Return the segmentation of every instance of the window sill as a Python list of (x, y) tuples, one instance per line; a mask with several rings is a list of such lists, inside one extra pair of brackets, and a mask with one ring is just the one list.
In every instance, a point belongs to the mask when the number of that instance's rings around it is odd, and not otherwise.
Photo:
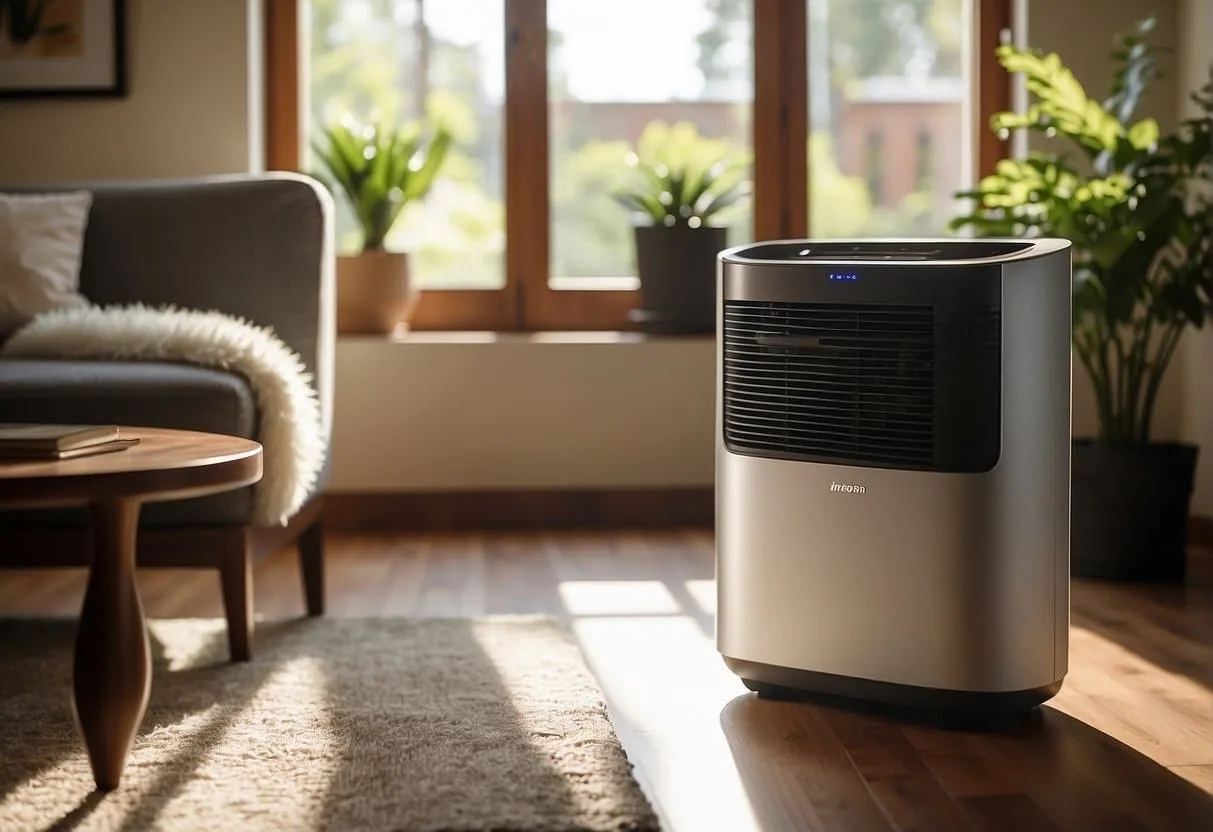
[(623, 344), (634, 344), (670, 341), (715, 341), (714, 334), (652, 334), (628, 331), (556, 331), (534, 332), (456, 331), (426, 330), (387, 335), (371, 334), (366, 335), (338, 334), (338, 341), (342, 343), (375, 344)]

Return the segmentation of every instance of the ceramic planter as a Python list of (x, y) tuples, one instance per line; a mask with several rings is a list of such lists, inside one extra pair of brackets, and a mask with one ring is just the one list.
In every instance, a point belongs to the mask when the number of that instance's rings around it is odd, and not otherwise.
[(685, 227), (639, 226), (634, 229), (642, 305), (634, 316), (647, 331), (663, 333), (698, 334), (715, 333), (717, 254), (727, 246), (727, 229), (718, 227), (689, 228)]
[(1072, 444), (1071, 543), (1071, 574), (1076, 577), (1128, 581), (1165, 582), (1183, 581), (1185, 575), (1190, 502), (1199, 448), (1186, 443), (1156, 443), (1134, 446), (1111, 446), (1078, 439)]
[(337, 263), (337, 329), (340, 334), (388, 334), (397, 333), (407, 328), (420, 294), (412, 278), (408, 253), (399, 252), (367, 251), (360, 254), (339, 256)]

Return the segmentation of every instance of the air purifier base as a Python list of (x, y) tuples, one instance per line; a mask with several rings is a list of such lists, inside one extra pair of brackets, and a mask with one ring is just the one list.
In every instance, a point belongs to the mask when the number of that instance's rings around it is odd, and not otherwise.
[(776, 666), (723, 656), (726, 666), (740, 677), (745, 686), (761, 698), (813, 702), (944, 727), (971, 729), (1001, 728), (1024, 717), (1060, 691), (1064, 677), (1044, 686), (1023, 690), (999, 691), (963, 691), (920, 687)]

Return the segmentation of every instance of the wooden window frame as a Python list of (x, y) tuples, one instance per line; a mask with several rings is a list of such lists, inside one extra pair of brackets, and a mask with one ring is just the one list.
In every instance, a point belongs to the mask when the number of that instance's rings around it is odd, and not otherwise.
[[(550, 331), (555, 330), (634, 330), (628, 313), (640, 304), (640, 291), (553, 289), (549, 286), (551, 229), (547, 57), (547, 0), (501, 0), (505, 5), (506, 110), (504, 114), (505, 204), (505, 287), (491, 290), (424, 290), (411, 325), (416, 330)], [(754, 91), (752, 114), (754, 238), (787, 239), (808, 236), (809, 171), (805, 149), (808, 136), (807, 7), (805, 0), (753, 0)], [(302, 0), (265, 0), (266, 170), (299, 170), (304, 132), (303, 107)], [(1012, 25), (1012, 0), (975, 0), (972, 20), (973, 66), (974, 175), (987, 175), (1007, 152), (1007, 143), (988, 130), (990, 115), (1011, 105), (1011, 82), (992, 51)]]

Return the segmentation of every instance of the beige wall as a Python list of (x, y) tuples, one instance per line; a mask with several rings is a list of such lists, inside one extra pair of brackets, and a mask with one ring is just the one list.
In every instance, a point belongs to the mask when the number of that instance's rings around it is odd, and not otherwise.
[(336, 491), (382, 491), (688, 485), (709, 485), (713, 482), (714, 380), (714, 342), (710, 339), (617, 340), (612, 336), (503, 336), (490, 342), (420, 335), (401, 344), (370, 337), (341, 338), (337, 348), (332, 487)]
[[(1193, 503), (1193, 512), (1213, 516), (1213, 326), (1203, 331), (1192, 333), (1187, 337), (1181, 359), (1180, 372), (1184, 380), (1181, 425), (1182, 438), (1201, 445), (1202, 451)], [(1181, 5), (1179, 85), (1177, 104), (1187, 116), (1195, 113), (1195, 107), (1189, 102), (1187, 92), (1200, 87), (1209, 77), (1209, 69), (1213, 59), (1213, 0), (1184, 0)]]
[[(1173, 47), (1177, 44), (1180, 0), (1027, 0), (1026, 16), (1027, 28), (1026, 42), (1029, 46), (1058, 53), (1091, 95), (1101, 98), (1106, 94), (1112, 78), (1109, 58), (1115, 35), (1129, 32), (1135, 23), (1152, 14), (1157, 18), (1157, 29), (1152, 39), (1160, 44)], [(1165, 92), (1167, 83), (1173, 83), (1175, 64), (1173, 57), (1163, 56), (1160, 63), (1167, 77), (1155, 85), (1158, 92), (1144, 101), (1141, 115), (1153, 115), (1165, 125), (1174, 125), (1176, 114), (1176, 96)]]
[(255, 95), (261, 78), (255, 59), (259, 47), (258, 0), (130, 0), (128, 49), (130, 97), (112, 101), (3, 102), (0, 106), (0, 183), (15, 184), (117, 178), (154, 178), (237, 172), (252, 169), (260, 152), (260, 119), (250, 117), (260, 107)]
[[(1152, 37), (1158, 43), (1171, 47), (1177, 45), (1179, 28), (1179, 0), (1026, 0), (1023, 17), (1026, 21), (1026, 33), (1021, 33), (1019, 40), (1025, 45), (1058, 53), (1091, 95), (1101, 99), (1107, 92), (1111, 81), (1110, 53), (1115, 35), (1129, 32), (1137, 22), (1151, 14), (1157, 16), (1157, 31)], [(1177, 364), (1164, 380), (1154, 418), (1154, 434), (1161, 439), (1175, 439), (1180, 430), (1183, 377)], [(1160, 61), (1166, 78), (1156, 82), (1152, 93), (1143, 101), (1138, 116), (1154, 116), (1166, 129), (1176, 123), (1177, 105), (1174, 93), (1175, 59), (1165, 55)], [(1096, 429), (1094, 399), (1089, 382), (1081, 365), (1074, 359), (1073, 427), (1075, 435), (1091, 435)], [(1030, 147), (1057, 147), (1035, 133), (1028, 143)]]

